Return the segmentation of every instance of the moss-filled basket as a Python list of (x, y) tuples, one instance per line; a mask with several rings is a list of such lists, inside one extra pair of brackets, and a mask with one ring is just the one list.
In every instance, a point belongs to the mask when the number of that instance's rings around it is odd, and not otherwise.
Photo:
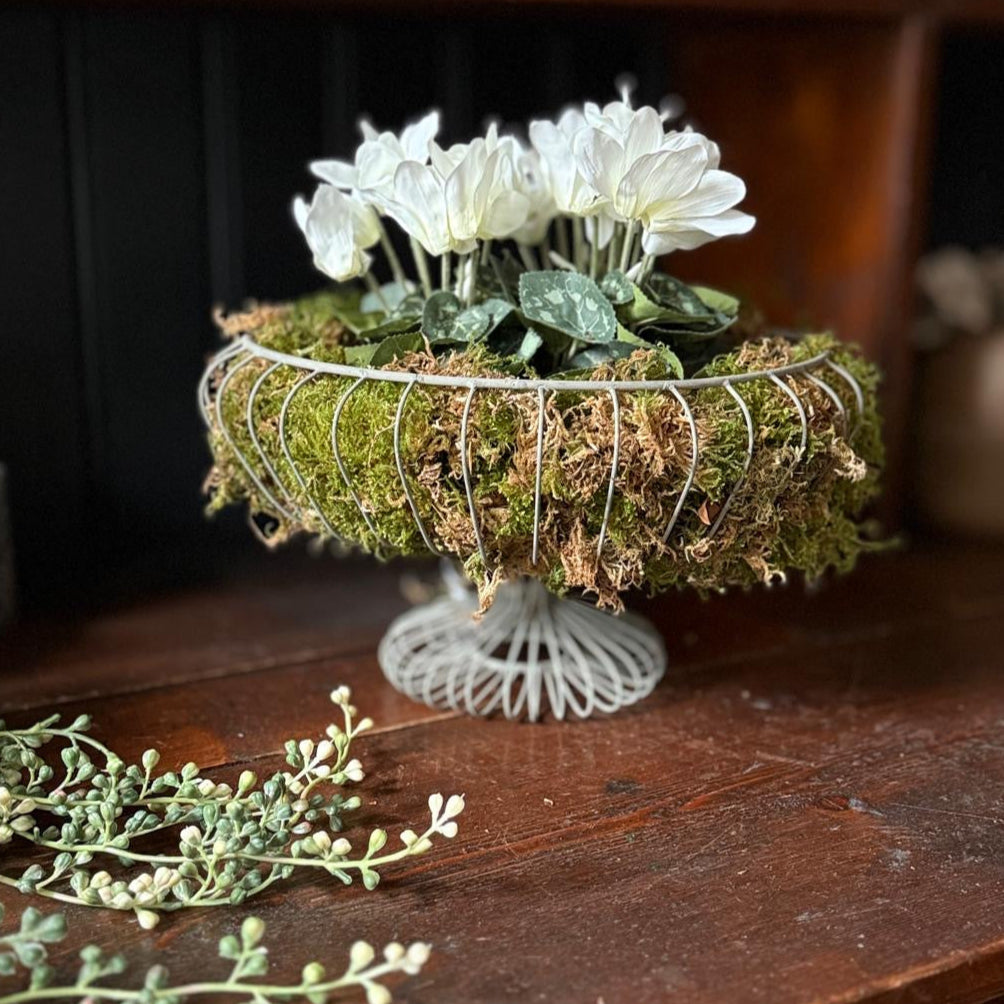
[[(705, 592), (770, 582), (796, 570), (812, 580), (829, 568), (848, 570), (863, 547), (861, 515), (876, 490), (883, 455), (876, 409), (877, 372), (858, 353), (826, 335), (784, 339), (743, 313), (734, 296), (683, 282), (657, 269), (658, 257), (751, 229), (753, 218), (735, 208), (746, 192), (740, 178), (719, 169), (719, 147), (691, 129), (670, 129), (656, 108), (632, 108), (627, 92), (621, 101), (566, 110), (557, 120), (529, 124), (530, 146), (490, 125), (484, 136), (443, 149), (435, 141), (440, 119), (434, 111), (396, 136), (361, 123), (364, 137), (353, 162), (321, 161), (310, 166), (322, 180), (309, 204), (298, 198), (293, 211), (319, 269), (339, 285), (298, 303), (254, 309), (220, 320), (230, 342), (210, 361), (199, 390), (215, 463), (208, 482), (210, 509), (245, 500), (261, 535), (274, 545), (300, 532), (355, 545), (380, 557), (427, 554), (453, 559), (448, 594), (395, 620), (378, 650), (383, 672), (397, 688), (431, 705), (536, 719), (548, 709), (557, 717), (616, 710), (648, 694), (666, 667), (662, 641), (646, 623), (622, 612), (624, 592), (689, 586)], [(400, 237), (406, 237), (415, 269), (405, 272)], [(373, 273), (375, 245), (383, 251), (383, 282)], [(384, 221), (400, 226), (397, 246)]]
[[(771, 582), (797, 570), (814, 579), (830, 567), (846, 571), (867, 545), (858, 517), (876, 491), (882, 451), (875, 400), (876, 370), (857, 353), (827, 336), (758, 339), (716, 357), (691, 379), (666, 379), (645, 350), (591, 372), (588, 379), (529, 379), (510, 376), (488, 353), (409, 353), (378, 370), (345, 364), (340, 323), (319, 324), (316, 302), (309, 307), (270, 308), (230, 319), (234, 340), (209, 363), (200, 393), (216, 464), (208, 481), (212, 508), (245, 499), (273, 545), (300, 531), (354, 544), (381, 557), (435, 553), (456, 559), (479, 590), (480, 604), (453, 594), (430, 610), (409, 613), (381, 652), (385, 670), (408, 692), (432, 703), (538, 717), (546, 695), (554, 713), (612, 710), (649, 692), (665, 666), (660, 644), (633, 620), (620, 625), (590, 608), (550, 600), (573, 591), (618, 612), (624, 590), (691, 586), (706, 591)], [(515, 588), (530, 580), (545, 588)]]

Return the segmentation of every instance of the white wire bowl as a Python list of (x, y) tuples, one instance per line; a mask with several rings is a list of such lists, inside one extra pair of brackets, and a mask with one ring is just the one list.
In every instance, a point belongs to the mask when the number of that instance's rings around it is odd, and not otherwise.
[[(472, 404), (480, 391), (501, 390), (535, 396), (537, 403), (536, 453), (532, 565), (539, 561), (545, 405), (549, 394), (568, 391), (608, 395), (612, 403), (613, 451), (602, 524), (596, 539), (597, 554), (603, 553), (615, 496), (621, 449), (620, 394), (649, 390), (674, 396), (691, 430), (691, 463), (661, 540), (668, 541), (683, 510), (699, 466), (699, 435), (687, 395), (708, 387), (724, 388), (732, 397), (747, 429), (746, 453), (741, 472), (704, 536), (715, 537), (748, 473), (755, 449), (755, 426), (749, 408), (736, 387), (754, 381), (770, 381), (787, 396), (800, 423), (799, 459), (804, 455), (808, 439), (807, 409), (787, 378), (799, 375), (830, 398), (849, 438), (864, 410), (863, 390), (851, 372), (822, 353), (806, 360), (772, 369), (692, 379), (605, 381), (466, 376), (357, 367), (280, 353), (242, 335), (212, 357), (199, 383), (199, 404), (208, 428), (217, 427), (257, 491), (279, 515), (293, 522), (311, 522), (338, 537), (295, 462), (287, 440), (286, 419), (296, 394), (310, 382), (330, 377), (351, 380), (335, 406), (331, 427), (331, 460), (368, 529), (379, 539), (379, 525), (354, 487), (340, 450), (339, 427), (345, 405), (367, 380), (401, 386), (393, 429), (393, 451), (401, 486), (419, 534), (430, 553), (440, 555), (421, 516), (401, 451), (401, 424), (410, 394), (416, 386), (434, 386), (466, 393), (457, 447), (474, 538), (485, 569), (491, 568), (475, 505), (477, 485), (467, 453)], [(537, 720), (549, 711), (556, 718), (614, 712), (648, 695), (666, 669), (665, 650), (656, 632), (638, 617), (615, 617), (579, 601), (553, 597), (533, 578), (503, 585), (487, 614), (476, 620), (477, 600), (454, 584), (446, 596), (402, 615), (391, 625), (377, 652), (385, 676), (401, 692), (435, 707)], [(278, 444), (299, 491), (284, 484), (277, 471), (279, 457), (270, 455), (255, 431), (254, 401), (268, 377), (284, 366), (299, 372), (279, 410)], [(224, 418), (222, 402), (228, 384), (239, 371), (255, 362), (268, 364), (249, 393), (245, 417), (253, 454), (244, 452)], [(853, 419), (830, 380), (842, 381), (852, 393), (857, 412)]]

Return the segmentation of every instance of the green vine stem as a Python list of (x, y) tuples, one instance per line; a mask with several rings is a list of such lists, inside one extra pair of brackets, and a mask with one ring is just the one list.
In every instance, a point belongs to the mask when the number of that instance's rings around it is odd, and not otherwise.
[[(345, 815), (361, 805), (358, 796), (344, 796), (343, 788), (364, 778), (360, 760), (349, 757), (353, 740), (373, 724), (367, 717), (357, 722), (348, 687), (338, 687), (330, 696), (342, 713), (343, 725), (329, 725), (322, 740), (290, 740), (284, 745), (289, 770), (279, 770), (261, 784), (255, 772), (244, 770), (233, 787), (202, 776), (195, 762), (163, 774), (155, 773), (161, 754), (147, 749), (138, 765), (131, 765), (89, 734), (90, 718), (81, 716), (65, 728), (54, 715), (26, 729), (9, 729), (0, 721), (0, 844), (29, 844), (51, 856), (49, 864), (32, 863), (18, 876), (0, 873), (0, 883), (64, 903), (134, 912), (143, 928), (154, 928), (162, 913), (188, 907), (236, 905), (290, 876), (297, 868), (319, 869), (349, 885), (355, 873), (369, 890), (376, 888), (383, 866), (429, 851), (436, 837), (452, 838), (457, 832), (456, 818), (465, 807), (462, 795), (429, 797), (430, 823), (420, 834), (408, 829), (400, 834), (401, 846), (385, 852), (389, 834), (383, 829), (372, 830), (362, 854), (342, 835)], [(137, 849), (139, 838), (177, 829), (175, 850)]]
[[(55, 971), (47, 960), (47, 945), (59, 943), (66, 937), (66, 922), (62, 914), (43, 915), (32, 906), (23, 911), (19, 930), (0, 937), (0, 976), (27, 975), (28, 987), (0, 996), (0, 1004), (24, 1004), (35, 1001), (77, 999), (91, 1002), (116, 1001), (137, 1004), (175, 1004), (193, 996), (244, 995), (258, 1004), (271, 1004), (304, 998), (312, 1004), (322, 1004), (334, 994), (354, 988), (364, 990), (368, 1004), (389, 1004), (392, 994), (382, 981), (395, 974), (417, 975), (429, 957), (429, 945), (417, 941), (407, 947), (397, 943), (387, 945), (379, 962), (372, 946), (360, 940), (351, 946), (348, 965), (339, 976), (330, 977), (321, 963), (312, 961), (303, 967), (298, 983), (267, 983), (258, 981), (268, 973), (268, 950), (262, 943), (266, 925), (256, 917), (245, 918), (238, 935), (228, 934), (219, 941), (218, 957), (232, 963), (230, 971), (223, 979), (171, 984), (169, 970), (158, 964), (147, 970), (142, 987), (135, 989), (103, 986), (100, 981), (125, 972), (128, 965), (123, 955), (107, 955), (99, 946), (89, 945), (80, 951), (81, 964), (72, 984), (57, 984)], [(0, 921), (5, 912), (0, 904)]]

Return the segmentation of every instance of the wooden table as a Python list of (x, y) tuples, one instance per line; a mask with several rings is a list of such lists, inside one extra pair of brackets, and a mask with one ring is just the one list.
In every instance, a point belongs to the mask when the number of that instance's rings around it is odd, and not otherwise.
[[(302, 878), (256, 901), (285, 976), (315, 956), (340, 962), (351, 938), (431, 940), (434, 957), (420, 976), (397, 985), (396, 1000), (412, 1002), (605, 1002), (982, 1002), (1004, 990), (1004, 550), (925, 546), (865, 561), (857, 573), (808, 597), (799, 587), (714, 599), (667, 597), (646, 608), (665, 632), (672, 668), (652, 699), (611, 719), (527, 726), (434, 712), (399, 698), (381, 679), (374, 657), (374, 643), (389, 617), (401, 608), (394, 571), (361, 564), (315, 564), (313, 571), (153, 600), (62, 627), (27, 625), (0, 642), (0, 706), (18, 724), (48, 710), (96, 712), (100, 734), (130, 757), (156, 743), (166, 761), (276, 769), (283, 739), (318, 734), (330, 718), (329, 689), (345, 682), (378, 727), (358, 748), (367, 769), (361, 824), (421, 824), (430, 791), (467, 793), (460, 836), (412, 865), (389, 870), (377, 892)], [(71, 909), (72, 939), (57, 961), (66, 966), (85, 937), (127, 949), (137, 970), (161, 958), (183, 976), (211, 968), (217, 937), (235, 926), (242, 911), (197, 911), (169, 917), (151, 934), (121, 916)], [(6, 905), (21, 908), (27, 901), (4, 889)]]

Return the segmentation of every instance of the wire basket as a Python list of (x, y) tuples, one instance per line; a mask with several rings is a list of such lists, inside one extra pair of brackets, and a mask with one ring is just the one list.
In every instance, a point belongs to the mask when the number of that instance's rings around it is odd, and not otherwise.
[[(428, 552), (448, 558), (434, 545), (408, 477), (401, 447), (401, 425), (410, 393), (419, 385), (444, 388), (465, 394), (457, 448), (474, 539), (484, 567), (491, 567), (475, 503), (478, 485), (467, 454), (473, 404), (479, 392), (498, 390), (534, 396), (537, 405), (532, 567), (538, 564), (541, 525), (545, 408), (549, 395), (561, 392), (608, 395), (612, 407), (613, 451), (602, 521), (596, 540), (596, 554), (604, 553), (614, 502), (621, 455), (621, 395), (644, 391), (672, 395), (690, 429), (691, 461), (661, 540), (669, 541), (698, 473), (700, 434), (687, 395), (709, 387), (723, 388), (732, 398), (747, 430), (743, 469), (704, 534), (709, 540), (718, 533), (748, 473), (757, 441), (754, 419), (737, 387), (756, 381), (771, 381), (788, 399), (801, 427), (796, 462), (804, 457), (809, 434), (806, 406), (788, 378), (798, 376), (830, 398), (846, 438), (852, 437), (865, 408), (863, 389), (851, 372), (823, 352), (806, 360), (767, 370), (689, 379), (617, 381), (471, 376), (365, 368), (285, 354), (263, 346), (245, 334), (212, 357), (199, 384), (199, 403), (207, 426), (218, 428), (254, 487), (278, 515), (293, 521), (311, 520), (332, 537), (339, 537), (299, 470), (288, 442), (287, 419), (292, 401), (309, 382), (334, 378), (351, 381), (336, 402), (330, 427), (331, 459), (366, 527), (379, 539), (379, 527), (354, 487), (340, 447), (340, 423), (347, 402), (366, 381), (379, 381), (401, 387), (392, 431), (394, 458), (404, 498)], [(613, 615), (582, 602), (553, 596), (533, 577), (505, 583), (485, 615), (476, 619), (477, 600), (457, 579), (448, 577), (449, 587), (445, 595), (394, 620), (378, 649), (382, 672), (397, 689), (432, 706), (536, 720), (548, 710), (558, 718), (616, 711), (648, 695), (666, 669), (665, 649), (657, 633), (639, 617)], [(255, 401), (267, 379), (282, 367), (299, 373), (278, 410), (278, 454), (260, 441), (255, 422)], [(228, 383), (245, 367), (256, 362), (266, 367), (252, 385), (244, 415), (252, 451), (244, 451), (225, 420), (222, 404)], [(853, 394), (853, 416), (833, 385), (841, 381)], [(279, 453), (295, 479), (296, 490), (283, 483)]]

